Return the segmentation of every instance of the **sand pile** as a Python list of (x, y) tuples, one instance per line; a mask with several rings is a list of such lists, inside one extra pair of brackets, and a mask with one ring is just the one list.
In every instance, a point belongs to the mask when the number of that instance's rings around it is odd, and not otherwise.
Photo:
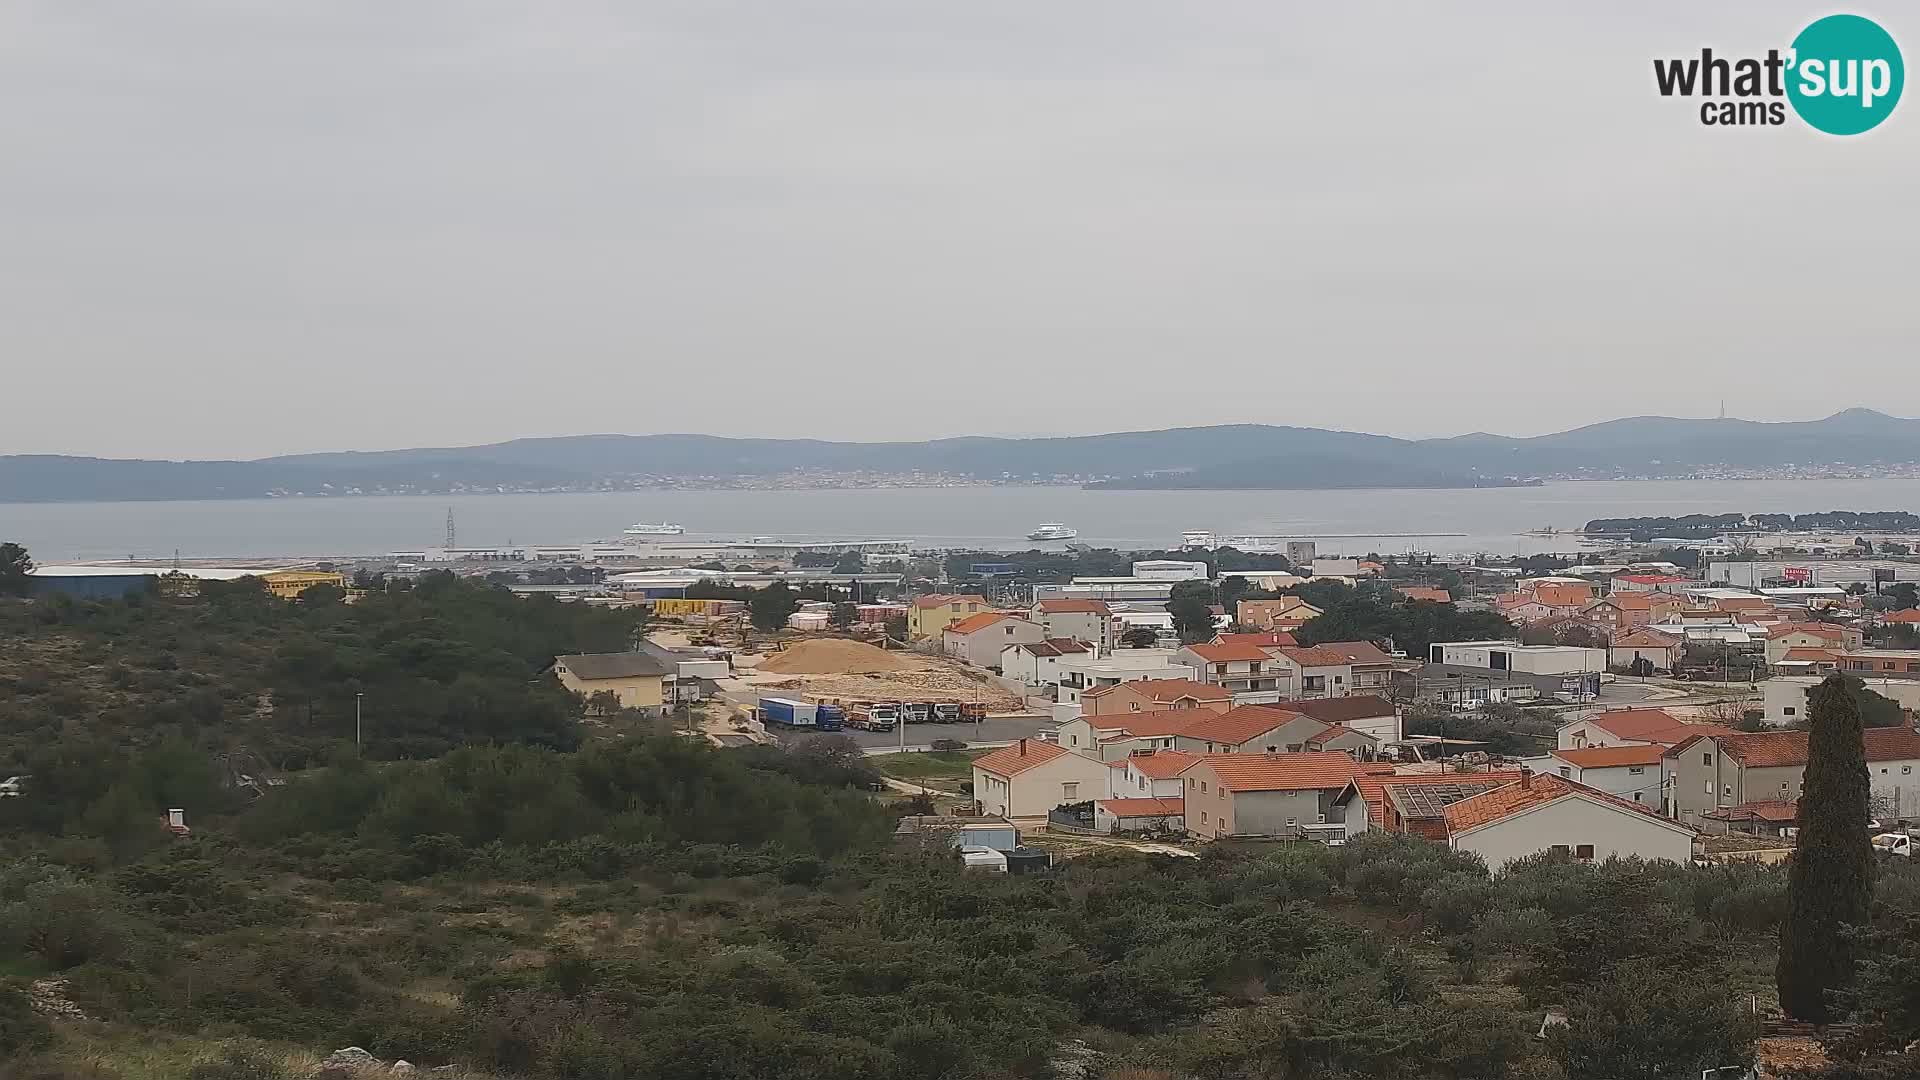
[(907, 659), (863, 642), (844, 639), (811, 639), (794, 644), (760, 663), (757, 671), (781, 674), (848, 674), (907, 671), (916, 669), (919, 665)]

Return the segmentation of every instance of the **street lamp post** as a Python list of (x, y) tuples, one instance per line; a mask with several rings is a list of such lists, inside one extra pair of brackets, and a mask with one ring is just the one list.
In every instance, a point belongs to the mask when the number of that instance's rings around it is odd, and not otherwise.
[(364, 692), (355, 692), (356, 712), (355, 716), (356, 722), (356, 748), (358, 749), (362, 744), (362, 700), (364, 696)]

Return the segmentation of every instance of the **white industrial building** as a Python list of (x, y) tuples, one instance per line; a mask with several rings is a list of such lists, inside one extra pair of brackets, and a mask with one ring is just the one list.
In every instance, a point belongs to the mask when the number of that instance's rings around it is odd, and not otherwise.
[(1537, 675), (1568, 675), (1605, 672), (1608, 664), (1608, 649), (1550, 645), (1524, 645), (1514, 641), (1476, 641), (1449, 643), (1433, 643), (1429, 658), (1432, 663), (1497, 671), (1508, 671)]

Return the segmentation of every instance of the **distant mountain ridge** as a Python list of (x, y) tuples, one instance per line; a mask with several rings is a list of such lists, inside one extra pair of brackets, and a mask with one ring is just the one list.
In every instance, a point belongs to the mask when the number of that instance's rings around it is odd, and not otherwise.
[(804, 439), (753, 439), (689, 434), (591, 435), (520, 439), (482, 446), (302, 454), (243, 461), (151, 461), (52, 455), (0, 456), (0, 502), (247, 498), (271, 494), (327, 494), (477, 490), (579, 490), (737, 477), (775, 477), (793, 472), (902, 474), (916, 472), (987, 481), (1081, 481), (1107, 488), (1220, 488), (1241, 489), (1498, 486), (1541, 476), (1678, 475), (1703, 467), (1870, 466), (1920, 462), (1920, 421), (1853, 408), (1815, 421), (1774, 423), (1726, 419), (1625, 418), (1542, 436), (1520, 438), (1479, 433), (1421, 440), (1312, 428), (1243, 424), (1048, 438), (962, 437), (919, 442), (854, 443)]

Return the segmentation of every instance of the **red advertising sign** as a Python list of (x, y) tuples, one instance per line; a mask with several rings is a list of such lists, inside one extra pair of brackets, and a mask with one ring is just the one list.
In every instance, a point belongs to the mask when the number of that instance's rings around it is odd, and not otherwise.
[(1783, 570), (1783, 576), (1786, 580), (1798, 582), (1807, 581), (1810, 577), (1810, 569), (1802, 567), (1788, 567)]

